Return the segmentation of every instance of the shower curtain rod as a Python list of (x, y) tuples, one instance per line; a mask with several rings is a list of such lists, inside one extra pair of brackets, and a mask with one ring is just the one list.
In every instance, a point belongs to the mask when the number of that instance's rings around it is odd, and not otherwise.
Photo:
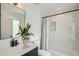
[(68, 11), (60, 13), (47, 16), (41, 18), (45, 18), (53, 16), (59, 15), (72, 12), (79, 11), (79, 9), (75, 9), (75, 10)]

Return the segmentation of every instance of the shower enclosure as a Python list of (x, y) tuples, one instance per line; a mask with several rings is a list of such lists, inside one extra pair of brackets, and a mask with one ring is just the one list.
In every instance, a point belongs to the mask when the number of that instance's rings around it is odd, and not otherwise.
[(72, 55), (70, 56), (74, 55), (72, 56), (79, 55), (79, 9), (77, 9), (75, 10), (70, 11), (57, 14), (51, 16), (43, 17), (42, 20), (42, 34), (41, 32), (42, 37), (41, 40), (42, 38), (41, 43), (41, 49), (44, 49), (52, 53), (53, 55), (53, 51), (57, 52), (62, 55)]

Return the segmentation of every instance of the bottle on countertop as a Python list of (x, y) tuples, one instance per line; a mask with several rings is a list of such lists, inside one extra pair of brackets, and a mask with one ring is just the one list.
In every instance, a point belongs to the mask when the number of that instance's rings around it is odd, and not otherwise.
[(15, 47), (16, 46), (19, 44), (18, 40), (15, 40), (14, 43)]
[(14, 40), (13, 36), (11, 36), (10, 45), (12, 48), (14, 45)]

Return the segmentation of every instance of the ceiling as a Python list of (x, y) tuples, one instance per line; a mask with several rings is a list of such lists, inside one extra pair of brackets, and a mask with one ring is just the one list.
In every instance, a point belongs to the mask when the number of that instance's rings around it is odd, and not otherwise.
[(57, 13), (65, 11), (72, 10), (75, 8), (79, 8), (78, 6), (79, 4), (77, 3), (38, 3), (40, 4), (35, 4), (39, 6), (41, 11), (41, 15), (44, 17), (45, 16), (51, 15)]

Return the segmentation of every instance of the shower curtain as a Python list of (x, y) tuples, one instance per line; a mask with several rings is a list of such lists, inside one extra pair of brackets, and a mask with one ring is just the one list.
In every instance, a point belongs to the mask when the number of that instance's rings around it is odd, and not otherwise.
[(45, 18), (43, 18), (41, 28), (41, 38), (40, 49), (48, 50), (47, 49), (47, 19)]
[[(53, 18), (50, 17), (48, 18), (43, 18), (42, 23), (42, 27), (41, 31), (42, 29), (41, 36), (41, 43), (40, 47), (41, 49), (48, 50), (48, 46), (50, 42), (51, 44), (51, 41), (48, 40), (51, 39), (49, 40), (54, 39), (54, 30), (55, 32), (56, 28), (55, 25), (56, 27), (56, 22), (51, 19)], [(53, 36), (51, 36), (52, 34)], [(52, 42), (52, 43), (53, 43), (54, 42)]]

